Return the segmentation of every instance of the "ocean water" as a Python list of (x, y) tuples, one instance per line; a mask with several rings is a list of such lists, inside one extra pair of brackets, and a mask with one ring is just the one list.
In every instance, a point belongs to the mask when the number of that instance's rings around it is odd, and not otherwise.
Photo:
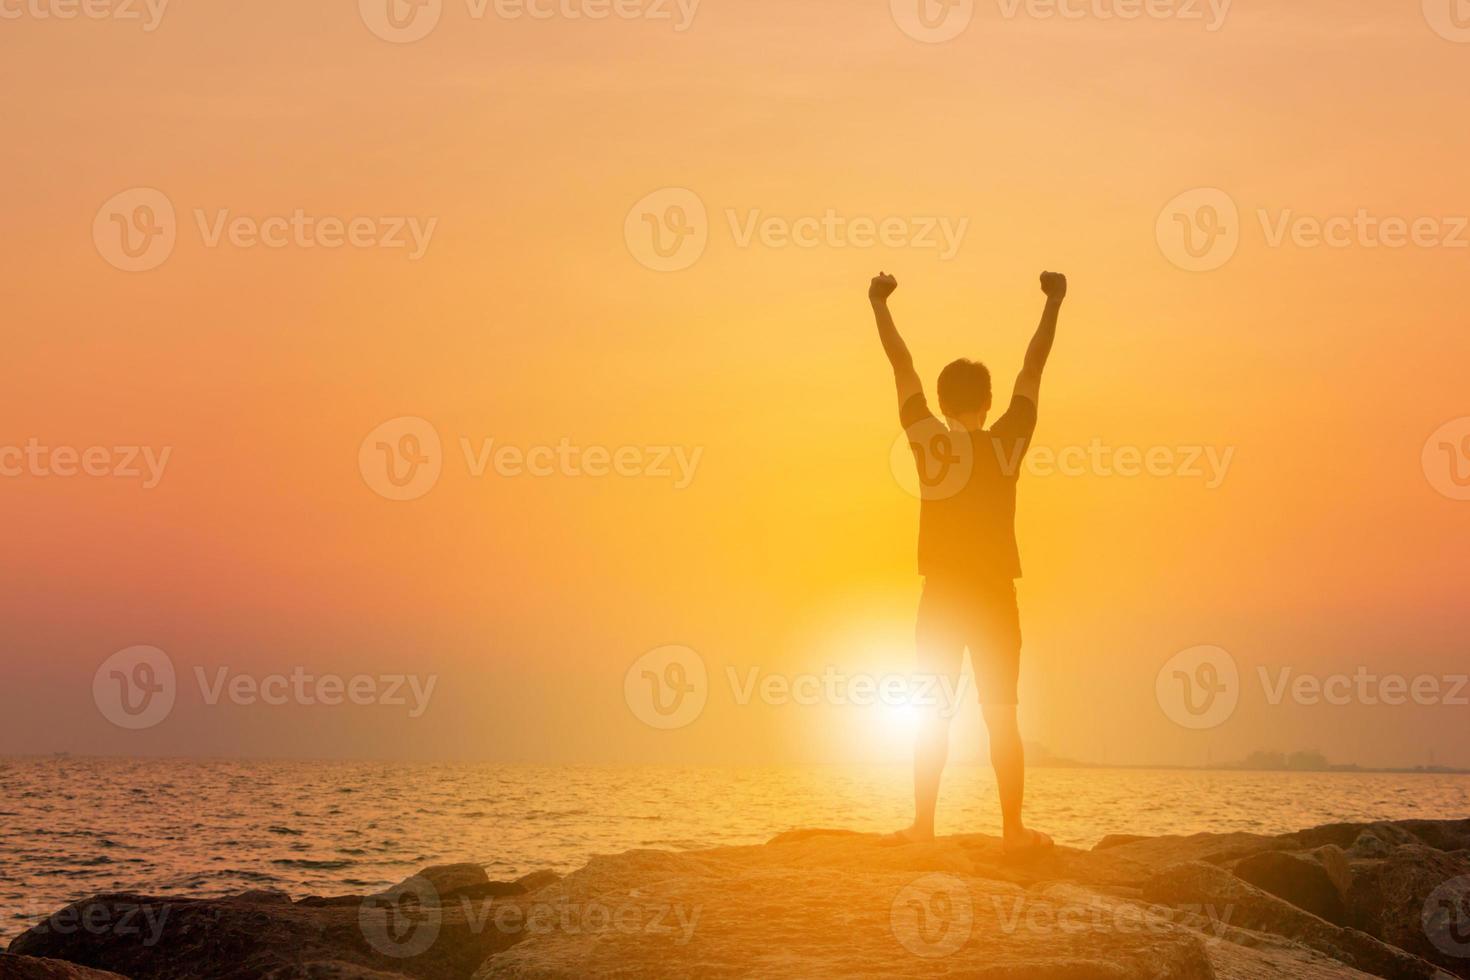
[[(905, 767), (703, 768), (653, 767), (555, 767), (315, 762), (19, 758), (0, 760), (0, 943), (72, 901), (103, 891), (206, 896), (270, 886), (300, 896), (362, 893), (401, 880), (427, 865), (464, 861), (482, 862), (493, 878), (510, 878), (539, 868), (573, 871), (594, 854), (641, 848), (686, 849), (759, 842), (793, 827), (838, 827), (883, 832), (908, 823), (910, 784)], [(1089, 847), (1107, 833), (1159, 834), (1238, 830), (1277, 833), (1328, 822), (1470, 816), (1470, 776), (1336, 773), (1255, 773), (1164, 770), (1040, 769), (1028, 771), (1028, 820), (1066, 844)], [(997, 833), (1000, 825), (990, 770), (960, 765), (946, 774), (939, 831)]]

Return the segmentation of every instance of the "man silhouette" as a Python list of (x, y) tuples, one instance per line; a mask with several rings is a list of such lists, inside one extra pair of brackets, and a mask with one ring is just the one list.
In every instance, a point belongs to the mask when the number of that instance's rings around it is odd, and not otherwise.
[[(901, 421), (915, 456), (922, 490), (918, 566), (925, 580), (917, 618), (916, 638), (920, 671), (948, 681), (944, 690), (955, 690), (966, 647), (969, 651), (987, 728), (1003, 818), (1003, 844), (1007, 854), (1024, 855), (1051, 848), (1052, 839), (1023, 825), (1024, 751), (1016, 718), (1021, 636), (1014, 580), (1022, 575), (1013, 524), (1017, 478), (1036, 423), (1040, 381), (1053, 344), (1059, 311), (1067, 290), (1066, 276), (1048, 271), (1040, 276), (1046, 304), (1006, 412), (987, 430), (984, 425), (992, 406), (991, 377), (985, 365), (961, 358), (942, 369), (937, 388), (943, 424), (931, 413), (909, 352), (888, 309), (888, 299), (898, 286), (895, 277), (881, 273), (871, 281), (869, 294), (882, 344), (894, 371)], [(911, 826), (885, 839), (895, 844), (932, 840), (939, 787), (948, 752), (949, 716), (943, 705), (923, 706), (914, 759), (915, 819)]]

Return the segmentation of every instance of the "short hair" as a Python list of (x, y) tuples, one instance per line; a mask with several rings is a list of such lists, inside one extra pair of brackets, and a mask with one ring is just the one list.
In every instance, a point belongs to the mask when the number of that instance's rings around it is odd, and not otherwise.
[(958, 359), (945, 367), (940, 374), (937, 387), (940, 406), (943, 413), (952, 418), (964, 413), (985, 411), (989, 408), (992, 395), (991, 374), (984, 364), (967, 359)]

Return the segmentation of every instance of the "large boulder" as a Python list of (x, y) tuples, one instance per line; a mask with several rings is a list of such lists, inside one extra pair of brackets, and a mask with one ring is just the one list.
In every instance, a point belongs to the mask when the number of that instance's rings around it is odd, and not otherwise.
[(165, 899), (134, 895), (101, 895), (69, 906), (13, 940), (10, 953), (63, 960), (79, 965), (115, 971), (135, 980), (223, 980), (249, 977), (300, 978), (366, 978), (384, 975), (438, 979), (469, 976), (486, 957), (518, 939), (494, 928), (484, 902), (456, 901), (440, 905), (423, 902), (413, 889), (336, 904), (303, 904), (248, 895), (221, 899)]
[(1346, 899), (1352, 885), (1351, 873), (1342, 850), (1334, 845), (1327, 845), (1315, 852), (1307, 853), (1267, 850), (1247, 857), (1238, 862), (1233, 869), (1237, 877), (1302, 909), (1337, 925), (1347, 925)]
[[(1470, 976), (1470, 878), (1470, 850), (1447, 853), (1419, 843), (1394, 848), (1383, 860), (1353, 862), (1353, 885), (1348, 898), (1348, 913), (1351, 925), (1378, 938), (1438, 964), (1463, 976)], [(1427, 922), (1437, 913), (1444, 928), (1431, 930)]]
[(0, 980), (128, 980), (118, 974), (76, 965), (62, 961), (14, 955), (0, 952)]
[(491, 883), (483, 867), (477, 864), (462, 863), (429, 867), (421, 871), (414, 877), (428, 886), (429, 892), (441, 901), (450, 899), (457, 894), (468, 892), (472, 893), (485, 888)]
[(1286, 938), (1368, 974), (1387, 977), (1430, 980), (1441, 974), (1431, 963), (1362, 932), (1337, 926), (1258, 888), (1213, 864), (1193, 862), (1168, 868), (1154, 876), (1143, 889), (1144, 899), (1169, 906), (1203, 909), (1224, 919), (1229, 926)]

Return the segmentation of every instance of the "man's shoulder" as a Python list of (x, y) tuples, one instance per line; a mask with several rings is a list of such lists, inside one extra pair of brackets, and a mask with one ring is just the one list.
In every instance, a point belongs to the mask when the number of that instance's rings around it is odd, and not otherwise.
[(1000, 437), (1013, 436), (1018, 430), (1025, 432), (1034, 427), (1037, 419), (1038, 411), (1036, 403), (1025, 395), (1015, 394), (1005, 413), (990, 428), (991, 433)]
[(900, 409), (900, 423), (906, 429), (938, 421), (928, 407), (926, 396), (921, 392), (913, 395), (904, 401)]

